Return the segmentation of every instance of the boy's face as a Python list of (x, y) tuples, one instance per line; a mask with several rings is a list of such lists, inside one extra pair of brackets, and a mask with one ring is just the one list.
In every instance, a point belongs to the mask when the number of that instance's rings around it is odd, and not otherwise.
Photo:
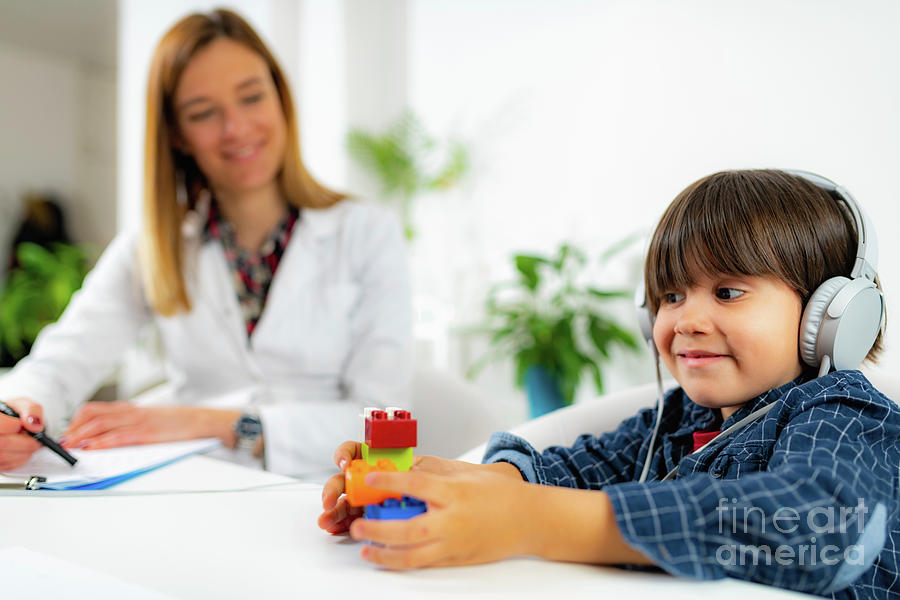
[(727, 418), (744, 403), (762, 393), (786, 383), (799, 376), (802, 370), (798, 350), (799, 327), (802, 311), (802, 301), (798, 294), (776, 277), (722, 276), (698, 278), (696, 285), (686, 290), (668, 290), (661, 300), (654, 324), (654, 341), (666, 366), (690, 398), (699, 405), (722, 409), (723, 418)]

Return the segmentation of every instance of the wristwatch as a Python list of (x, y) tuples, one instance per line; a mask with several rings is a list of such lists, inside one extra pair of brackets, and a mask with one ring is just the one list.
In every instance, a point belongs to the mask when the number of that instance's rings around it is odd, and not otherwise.
[(234, 430), (236, 438), (236, 449), (253, 451), (262, 433), (262, 423), (258, 415), (245, 412), (235, 421)]

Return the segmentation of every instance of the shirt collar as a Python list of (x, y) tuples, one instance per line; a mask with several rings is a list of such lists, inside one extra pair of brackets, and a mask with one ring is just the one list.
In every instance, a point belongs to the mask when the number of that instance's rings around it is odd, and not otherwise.
[[(213, 199), (209, 205), (203, 235), (204, 242), (220, 240), (224, 245), (237, 248), (233, 226), (220, 212), (216, 203)], [(296, 207), (288, 203), (288, 209), (284, 216), (266, 238), (261, 247), (260, 254), (269, 254), (278, 242), (284, 244), (292, 226), (299, 218), (300, 210)]]
[(757, 410), (767, 405), (782, 399), (787, 392), (795, 387), (804, 383), (808, 380), (808, 376), (803, 373), (791, 381), (757, 396), (744, 404), (722, 423), (723, 430)]
[(727, 419), (722, 421), (719, 410), (702, 406), (692, 401), (680, 387), (676, 389), (681, 393), (683, 402), (683, 413), (677, 430), (673, 432), (672, 436), (690, 436), (696, 431), (706, 429), (717, 424), (720, 430), (725, 429), (756, 410), (780, 399), (791, 389), (808, 381), (810, 377), (804, 373), (791, 381), (757, 396), (745, 403)]

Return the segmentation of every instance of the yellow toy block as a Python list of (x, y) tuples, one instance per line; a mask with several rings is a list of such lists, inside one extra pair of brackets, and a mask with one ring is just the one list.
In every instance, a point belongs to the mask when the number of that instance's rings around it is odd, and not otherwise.
[(413, 447), (401, 448), (370, 448), (367, 444), (361, 443), (362, 459), (374, 467), (379, 459), (387, 459), (392, 461), (396, 467), (398, 471), (409, 471), (413, 463)]

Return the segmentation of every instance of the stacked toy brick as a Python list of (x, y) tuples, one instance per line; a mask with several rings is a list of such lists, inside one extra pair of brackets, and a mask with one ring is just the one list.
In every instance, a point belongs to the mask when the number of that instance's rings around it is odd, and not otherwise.
[(366, 506), (365, 517), (372, 519), (407, 519), (427, 511), (423, 501), (411, 497), (372, 488), (365, 484), (365, 476), (371, 471), (408, 471), (412, 467), (413, 449), (417, 443), (417, 423), (408, 411), (397, 408), (378, 409), (366, 408), (363, 415), (365, 426), (362, 447), (362, 459), (353, 460), (345, 473), (345, 490), (349, 503), (353, 506)]

